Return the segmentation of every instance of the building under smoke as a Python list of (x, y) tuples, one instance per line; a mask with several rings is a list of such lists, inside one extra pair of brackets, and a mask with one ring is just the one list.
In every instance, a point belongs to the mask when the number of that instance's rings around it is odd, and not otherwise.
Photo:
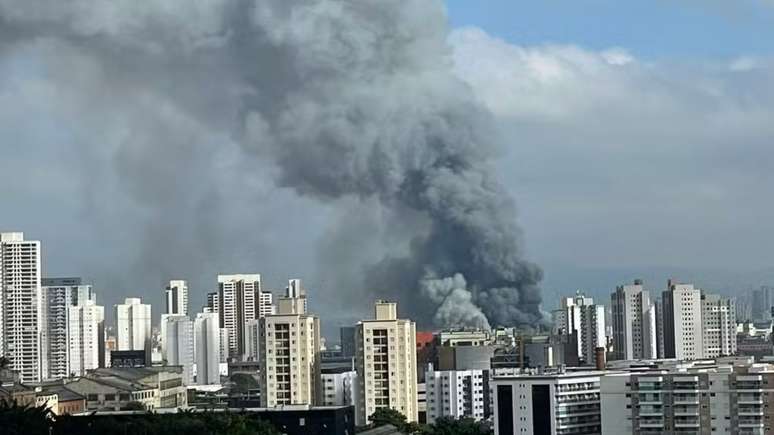
[[(404, 243), (383, 250), (380, 260), (364, 266), (360, 282), (338, 286), (336, 291), (397, 299), (421, 325), (462, 326), (534, 325), (544, 322), (539, 287), (542, 271), (524, 258), (514, 202), (500, 182), (493, 168), (498, 149), (491, 116), (452, 71), (446, 14), (441, 0), (323, 0), (301, 1), (275, 0), (228, 2), (180, 3), (178, 12), (168, 1), (146, 1), (127, 8), (125, 2), (57, 2), (30, 0), (23, 4), (0, 2), (6, 42), (37, 41), (41, 36), (56, 42), (56, 51), (73, 50), (67, 69), (90, 65), (88, 89), (110, 89), (109, 94), (67, 95), (85, 110), (115, 111), (129, 104), (134, 123), (119, 132), (124, 136), (113, 159), (133, 181), (126, 183), (132, 197), (153, 207), (193, 207), (180, 201), (217, 173), (210, 151), (219, 140), (200, 141), (198, 134), (237, 141), (244, 152), (275, 164), (277, 185), (324, 202), (354, 198), (378, 208), (391, 228), (399, 228)], [(173, 234), (186, 228), (177, 211), (157, 216), (158, 233), (174, 241), (187, 239)], [(171, 256), (157, 257), (152, 248), (139, 250), (150, 267), (164, 268)], [(340, 232), (362, 231), (354, 239), (390, 238), (372, 229), (364, 231), (342, 225)], [(190, 203), (211, 202), (219, 189), (210, 188)], [(190, 233), (211, 241), (204, 229), (217, 226), (203, 221)], [(179, 173), (157, 162), (179, 160), (184, 165)], [(96, 129), (110, 137), (109, 124)], [(358, 268), (363, 265), (337, 263), (342, 268)], [(190, 219), (198, 219), (199, 204)], [(142, 110), (132, 105), (142, 100)]]

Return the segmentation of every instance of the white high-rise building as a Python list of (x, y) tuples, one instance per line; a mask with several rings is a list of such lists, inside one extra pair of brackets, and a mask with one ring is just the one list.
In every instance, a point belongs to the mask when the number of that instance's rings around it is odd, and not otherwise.
[(432, 424), (439, 418), (450, 417), (455, 419), (468, 418), (480, 421), (488, 417), (485, 413), (485, 408), (488, 408), (489, 391), (487, 379), (489, 371), (481, 370), (461, 370), (435, 371), (431, 363), (425, 373), (427, 413), (427, 423)]
[(662, 293), (664, 344), (664, 357), (669, 358), (675, 358), (681, 360), (691, 360), (704, 358), (704, 350), (702, 330), (702, 313), (701, 290), (690, 284), (676, 284), (671, 279), (668, 283), (668, 289)]
[(70, 376), (70, 308), (73, 304), (73, 296), (75, 296), (77, 305), (78, 292), (73, 292), (81, 283), (79, 278), (56, 279), (44, 279), (42, 280), (41, 301), (41, 375), (42, 379), (61, 379)]
[(774, 306), (774, 288), (767, 286), (763, 286), (758, 289), (752, 291), (752, 303), (751, 310), (752, 320), (757, 321), (768, 321), (772, 319), (771, 311)]
[(358, 426), (367, 424), (369, 418), (378, 408), (391, 408), (403, 414), (410, 423), (418, 420), (417, 398), (416, 326), (414, 322), (397, 318), (397, 303), (377, 301), (375, 305), (375, 319), (359, 321), (356, 328), (356, 367), (358, 375), (358, 404), (355, 409), (356, 422)]
[(577, 351), (580, 360), (590, 365), (594, 365), (596, 361), (596, 348), (606, 346), (605, 326), (605, 308), (601, 305), (595, 305), (592, 298), (586, 297), (579, 292), (575, 297), (562, 298), (560, 308), (552, 312), (554, 321), (554, 333), (563, 334), (571, 335), (577, 332)]
[(188, 285), (186, 280), (170, 280), (165, 290), (165, 311), (161, 315), (159, 342), (162, 358), (166, 360), (166, 338), (167, 334), (166, 330), (167, 322), (167, 318), (173, 315), (188, 315)]
[(167, 365), (182, 366), (183, 370), (182, 377), (184, 385), (193, 385), (193, 366), (195, 358), (194, 351), (194, 323), (189, 319), (187, 315), (173, 314), (166, 317), (166, 335), (165, 340), (167, 344), (165, 357)]
[(188, 283), (184, 280), (171, 280), (166, 288), (166, 310), (165, 314), (175, 314), (188, 315)]
[(702, 337), (704, 349), (703, 354), (703, 358), (714, 358), (733, 355), (737, 354), (737, 335), (736, 312), (735, 300), (717, 295), (706, 294), (702, 296)]
[(594, 371), (563, 372), (536, 374), (527, 373), (510, 375), (494, 376), (491, 382), (494, 435), (525, 435), (598, 434), (602, 432), (600, 404), (600, 378), (605, 372)]
[(219, 340), (220, 345), (219, 358), (220, 363), (225, 364), (228, 362), (230, 351), (229, 347), (230, 339), (230, 333), (229, 329), (225, 328), (219, 328)]
[(633, 285), (618, 286), (615, 292), (611, 294), (611, 303), (613, 338), (613, 359), (618, 360), (643, 359), (657, 358), (657, 341), (656, 308), (648, 291), (644, 289), (641, 280), (635, 280)]
[(260, 338), (260, 320), (258, 319), (247, 321), (245, 329), (245, 353), (248, 360), (255, 361), (259, 360)]
[(642, 366), (621, 371), (609, 371), (600, 377), (599, 391), (601, 398), (601, 435), (648, 434), (766, 434), (771, 432), (769, 424), (771, 410), (774, 405), (768, 386), (774, 385), (774, 365), (753, 362), (753, 358), (735, 357), (715, 360), (704, 359), (695, 363), (663, 361), (657, 362), (649, 369), (643, 370)]
[(357, 402), (357, 393), (358, 389), (357, 380), (357, 372), (348, 367), (335, 367), (337, 368), (322, 369), (321, 377), (322, 395), (320, 406), (356, 406)]
[(258, 318), (268, 315), (277, 313), (273, 302), (273, 296), (272, 292), (263, 290), (259, 292), (258, 303)]
[(145, 350), (147, 354), (150, 352), (151, 332), (151, 305), (147, 304), (143, 304), (140, 298), (126, 298), (124, 304), (119, 304), (115, 305), (116, 318), (117, 326), (116, 330), (117, 338), (117, 350), (121, 351), (126, 350)]
[(213, 298), (217, 304), (217, 308), (222, 328), (229, 329), (229, 356), (241, 359), (245, 355), (245, 326), (247, 321), (257, 318), (256, 296), (260, 296), (261, 290), (261, 274), (236, 274), (234, 275), (218, 275), (218, 289), (217, 298)]
[(96, 296), (91, 285), (83, 285), (80, 278), (43, 278), (42, 283), (42, 307), (41, 311), (43, 327), (41, 331), (41, 366), (43, 379), (60, 379), (72, 376), (82, 376), (88, 371), (99, 367), (104, 344), (104, 307), (96, 304)]
[(268, 315), (260, 319), (259, 334), (261, 401), (262, 407), (275, 407), (285, 405), (315, 405), (321, 403), (320, 350), (320, 323), (317, 317), (306, 313), (306, 297), (290, 297), (299, 295), (288, 291), (287, 296), (279, 300), (277, 314)]
[(86, 300), (83, 304), (69, 307), (70, 372), (75, 376), (84, 376), (88, 371), (100, 367), (102, 363), (104, 343), (104, 307), (96, 304), (93, 300)]
[(195, 348), (195, 357), (197, 369), (196, 384), (203, 385), (220, 384), (219, 366), (220, 364), (220, 350), (221, 346), (220, 341), (221, 330), (217, 313), (208, 313), (198, 313), (194, 322)]
[(41, 242), (25, 240), (22, 232), (11, 232), (9, 233), (0, 233), (0, 354), (8, 359), (10, 369), (18, 371), (22, 382), (36, 382), (41, 380), (41, 363), (40, 332), (42, 328), (41, 303), (42, 294), (41, 281)]

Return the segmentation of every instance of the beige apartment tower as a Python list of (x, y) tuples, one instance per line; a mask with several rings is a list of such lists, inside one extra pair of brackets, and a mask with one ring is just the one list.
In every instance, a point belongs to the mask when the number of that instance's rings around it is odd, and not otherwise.
[(375, 319), (360, 321), (356, 328), (356, 366), (358, 378), (358, 402), (355, 409), (356, 424), (360, 426), (368, 423), (368, 418), (379, 408), (389, 407), (402, 413), (410, 423), (418, 420), (417, 402), (416, 337), (416, 327), (414, 322), (397, 318), (397, 304), (392, 302), (377, 301), (375, 305)]
[(261, 406), (271, 408), (286, 405), (316, 405), (321, 403), (320, 368), (320, 322), (318, 317), (306, 313), (306, 298), (288, 292), (285, 298), (279, 298), (276, 314), (270, 314), (259, 319), (259, 343), (258, 347), (261, 385)]

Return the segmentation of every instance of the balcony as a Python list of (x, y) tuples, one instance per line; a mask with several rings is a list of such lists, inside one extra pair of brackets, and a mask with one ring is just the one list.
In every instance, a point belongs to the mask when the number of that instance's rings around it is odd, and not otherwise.
[(639, 423), (639, 427), (643, 429), (657, 429), (663, 428), (664, 424), (664, 420), (662, 419), (641, 419)]
[(673, 400), (675, 404), (699, 404), (699, 398), (698, 394), (673, 394)]
[(741, 417), (738, 423), (740, 429), (741, 428), (763, 428), (764, 424), (762, 420), (760, 419), (753, 419), (747, 418), (741, 419)]
[(675, 416), (693, 416), (699, 414), (699, 410), (698, 405), (675, 405), (673, 411)]
[(646, 393), (644, 394), (639, 394), (638, 398), (639, 404), (660, 404), (664, 401), (661, 394)]
[(741, 405), (742, 404), (763, 404), (763, 399), (760, 394), (737, 394), (737, 403)]

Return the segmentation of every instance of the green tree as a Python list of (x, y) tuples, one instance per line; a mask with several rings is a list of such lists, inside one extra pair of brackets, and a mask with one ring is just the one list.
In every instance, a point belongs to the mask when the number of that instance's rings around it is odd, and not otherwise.
[(377, 427), (389, 424), (403, 431), (407, 425), (407, 420), (405, 416), (398, 411), (391, 408), (384, 407), (376, 409), (374, 413), (369, 417), (369, 421), (372, 423), (373, 427)]
[(0, 402), (0, 435), (98, 435), (131, 434), (156, 435), (281, 435), (270, 423), (258, 419), (256, 415), (247, 413), (181, 411), (175, 414), (165, 414), (147, 413), (128, 415), (101, 415), (75, 416), (69, 415), (55, 416), (45, 407), (21, 406)]
[(0, 433), (10, 435), (23, 435), (48, 434), (49, 423), (49, 419), (52, 415), (49, 409), (44, 406), (21, 406), (15, 403), (9, 403), (5, 401), (0, 401)]
[(486, 423), (476, 421), (470, 418), (464, 418), (457, 420), (447, 417), (436, 420), (435, 423), (426, 428), (423, 434), (432, 435), (490, 435), (493, 433)]
[(242, 393), (246, 393), (249, 389), (253, 389), (258, 387), (258, 383), (254, 377), (248, 374), (238, 373), (231, 376), (230, 379), (234, 384), (233, 389), (235, 392)]
[(141, 403), (136, 401), (131, 401), (125, 404), (122, 408), (121, 406), (121, 410), (128, 411), (142, 411), (146, 410), (145, 406)]

